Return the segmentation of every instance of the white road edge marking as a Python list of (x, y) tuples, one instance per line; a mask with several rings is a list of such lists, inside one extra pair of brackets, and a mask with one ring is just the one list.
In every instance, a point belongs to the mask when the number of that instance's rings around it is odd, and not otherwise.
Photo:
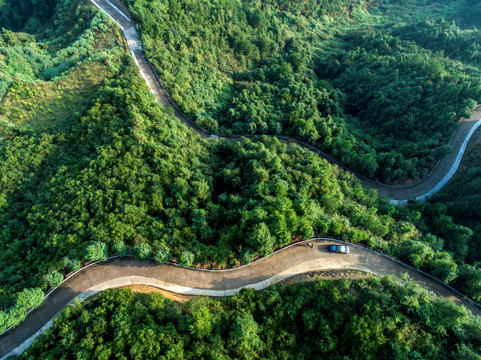
[(113, 4), (108, 0), (105, 0), (107, 3), (117, 11), (118, 11), (120, 15), (124, 17), (127, 21), (131, 22), (131, 19), (120, 9)]
[(98, 4), (93, 0), (88, 0), (92, 3), (105, 14), (112, 20), (123, 30), (123, 28), (119, 22), (118, 22), (109, 14)]
[(449, 182), (450, 179), (454, 176), (457, 171), (459, 167), (463, 157), (468, 144), (471, 138), (474, 133), (481, 125), (481, 120), (477, 120), (476, 124), (472, 127), (470, 131), (464, 140), (462, 145), (457, 155), (456, 159), (451, 168), (448, 172), (438, 184), (432, 189), (428, 192), (420, 196), (416, 197), (415, 201), (424, 201), (436, 193)]

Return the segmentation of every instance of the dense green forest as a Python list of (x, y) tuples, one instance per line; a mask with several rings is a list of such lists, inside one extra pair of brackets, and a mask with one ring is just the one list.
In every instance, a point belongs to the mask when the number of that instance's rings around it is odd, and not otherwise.
[[(481, 144), (477, 140), (468, 150), (462, 167), (453, 179), (427, 203), (421, 204), (414, 204), (410, 207), (423, 213), (422, 221), (424, 230), (439, 235), (443, 231), (446, 239), (453, 238), (457, 240), (451, 243), (447, 242), (447, 246), (455, 255), (460, 263), (465, 264), (458, 269), (457, 287), (463, 291), (470, 293), (474, 289), (479, 288), (481, 284), (481, 198), (480, 190), (481, 182)], [(454, 222), (464, 225), (464, 229), (460, 232), (461, 228), (452, 226)], [(476, 299), (481, 300), (481, 296), (477, 294)]]
[(35, 32), (44, 26), (46, 22), (50, 21), (54, 9), (58, 1), (59, 2), (67, 3), (71, 0), (62, 0), (60, 1), (54, 0), (0, 0), (0, 28), (6, 28), (17, 31), (20, 30), (25, 30), (28, 32)]
[[(206, 1), (184, 0), (164, 1), (127, 0), (132, 12), (139, 22), (145, 50), (178, 105), (199, 125), (215, 132), (254, 134), (284, 134), (312, 144), (329, 153), (345, 165), (370, 177), (390, 182), (420, 178), (437, 161), (451, 152), (446, 143), (456, 126), (458, 117), (469, 117), (470, 112), (481, 99), (481, 73), (475, 61), (480, 43), (479, 30), (459, 28), (454, 22), (439, 22), (447, 6), (452, 13), (469, 6), (463, 2), (435, 1), (391, 1), (381, 2), (359, 1), (296, 1), (214, 0)], [(432, 16), (437, 23), (411, 23), (422, 17)], [(426, 31), (423, 26), (433, 26), (432, 31)], [(431, 41), (434, 36), (445, 41)]]
[[(107, 22), (105, 17), (87, 2), (81, 1), (60, 0), (51, 4), (56, 10), (48, 9), (48, 2), (34, 2), (18, 1), (0, 2), (0, 58), (0, 218), (0, 246), (11, 251), (21, 251), (26, 265), (25, 278), (36, 276), (50, 283), (58, 283), (63, 277), (59, 272), (38, 273), (39, 269), (31, 268), (32, 261), (25, 259), (33, 249), (27, 247), (20, 249), (11, 242), (12, 238), (8, 235), (24, 218), (15, 212), (23, 202), (32, 204), (39, 183), (49, 180), (40, 176), (56, 163), (46, 164), (44, 159), (56, 153), (59, 148), (56, 143), (65, 138), (68, 123), (74, 118), (79, 118), (96, 95), (104, 80), (111, 78), (118, 73), (125, 50), (116, 26)], [(36, 306), (44, 297), (41, 288), (20, 288), (18, 294), (5, 283), (0, 283), (0, 306), (3, 310), (12, 303), (6, 320), (4, 311), (0, 312), (0, 328), (20, 322), (25, 316), (25, 309)], [(2, 274), (13, 265), (7, 257), (2, 257)], [(80, 267), (80, 260), (65, 258), (64, 262), (73, 267)], [(30, 184), (28, 193), (20, 193), (22, 184)], [(44, 264), (53, 270), (58, 267), (55, 263)], [(39, 245), (44, 253), (50, 248)], [(11, 212), (7, 218), (3, 217), (5, 211)], [(74, 163), (78, 157), (73, 157), (69, 161)], [(15, 25), (11, 13), (15, 13)], [(13, 275), (18, 280), (20, 275)], [(27, 24), (38, 24), (32, 27)], [(20, 28), (24, 31), (13, 31)]]
[[(21, 321), (29, 308), (36, 306), (42, 299), (42, 292), (59, 284), (67, 273), (77, 270), (84, 262), (104, 259), (110, 254), (131, 253), (141, 260), (153, 256), (159, 262), (174, 261), (186, 266), (199, 264), (219, 269), (248, 263), (294, 241), (316, 235), (329, 235), (371, 246), (410, 263), (448, 282), (454, 281), (459, 274), (458, 265), (471, 264), (464, 253), (458, 253), (455, 244), (470, 230), (446, 216), (446, 233), (441, 226), (435, 231), (428, 228), (417, 210), (399, 209), (377, 197), (375, 192), (362, 189), (358, 180), (309, 151), (268, 138), (234, 141), (201, 139), (156, 102), (121, 43), (117, 28), (87, 2), (78, 0), (60, 0), (51, 19), (35, 32), (2, 31), (0, 39), (1, 75), (4, 79), (0, 117), (0, 261), (0, 331)], [(472, 297), (481, 299), (481, 284), (475, 284), (465, 291)], [(296, 3), (285, 2), (285, 13)], [(320, 17), (328, 11), (314, 7)], [(468, 274), (476, 273), (476, 268), (467, 268)]]
[(462, 29), (457, 26), (455, 22), (442, 19), (443, 20), (427, 20), (406, 26), (402, 26), (392, 32), (396, 35), (403, 39), (416, 42), (424, 48), (440, 54), (455, 61), (458, 61), (476, 66), (481, 65), (481, 41), (481, 30), (476, 28), (470, 29)]
[(176, 303), (157, 293), (136, 295), (130, 289), (108, 290), (100, 294), (97, 299), (84, 304), (78, 303), (65, 309), (46, 333), (35, 340), (33, 344), (19, 359), (48, 359), (65, 357), (79, 359), (273, 359), (454, 359), (481, 359), (481, 321), (453, 303), (437, 299), (405, 279), (404, 286), (390, 278), (372, 278), (353, 282), (346, 280), (334, 281), (318, 280), (314, 283), (285, 286), (275, 286), (258, 293), (250, 289), (226, 299), (197, 298), (185, 304)]

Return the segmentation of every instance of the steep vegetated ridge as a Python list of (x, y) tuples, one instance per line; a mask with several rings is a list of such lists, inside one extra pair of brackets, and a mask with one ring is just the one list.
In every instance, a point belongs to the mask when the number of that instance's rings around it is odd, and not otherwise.
[[(88, 107), (89, 100), (98, 92), (103, 80), (111, 78), (118, 73), (122, 54), (126, 51), (119, 42), (121, 38), (115, 26), (106, 24), (106, 18), (89, 4), (81, 1), (62, 0), (57, 2), (39, 2), (11, 1), (0, 3), (0, 25), (3, 29), (0, 34), (0, 225), (2, 255), (1, 264), (0, 307), (9, 311), (0, 313), (0, 329), (16, 324), (25, 317), (25, 309), (33, 307), (44, 297), (40, 287), (34, 290), (29, 287), (39, 285), (38, 281), (48, 274), (45, 269), (58, 267), (54, 262), (40, 264), (46, 257), (39, 255), (37, 266), (32, 259), (40, 253), (47, 254), (50, 250), (48, 243), (32, 234), (32, 241), (14, 243), (15, 236), (23, 237), (22, 227), (28, 226), (26, 206), (36, 204), (42, 182), (47, 182), (59, 168), (59, 164), (76, 162), (79, 156), (66, 157), (63, 148), (68, 147), (67, 135), (73, 118), (79, 118), (81, 113)], [(60, 274), (55, 273), (40, 281), (58, 282)], [(24, 273), (16, 273), (14, 266), (20, 266), (24, 262)], [(80, 266), (80, 261), (68, 262), (72, 266)], [(12, 284), (19, 282), (18, 287), (9, 287), (8, 282)], [(30, 284), (28, 278), (39, 278)], [(56, 193), (49, 201), (56, 202)], [(16, 254), (12, 259), (5, 253)], [(40, 216), (55, 216), (44, 213)]]
[[(446, 242), (446, 246), (455, 254), (458, 264), (464, 264), (458, 269), (457, 287), (463, 291), (470, 292), (475, 299), (481, 300), (481, 220), (480, 213), (481, 196), (480, 192), (481, 178), (481, 147), (478, 139), (469, 151), (463, 167), (452, 181), (427, 203), (411, 205), (414, 209), (423, 213), (422, 219), (425, 225), (420, 227), (437, 235), (442, 231), (446, 234), (445, 238), (451, 240)], [(453, 220), (457, 223), (466, 226), (462, 231), (460, 227), (452, 227)]]
[[(412, 206), (416, 210), (423, 214), (417, 226), (424, 231), (429, 231), (436, 235), (443, 234), (444, 239), (444, 247), (453, 254), (458, 264), (463, 264), (458, 271), (457, 286), (463, 291), (468, 291), (476, 300), (481, 300), (481, 272), (480, 253), (481, 245), (480, 190), (481, 172), (479, 136), (473, 139), (462, 168), (451, 182), (446, 186), (427, 203), (419, 203)], [(424, 48), (450, 59), (477, 67), (481, 66), (481, 31), (475, 27), (467, 29), (460, 29), (455, 22), (441, 19), (427, 19), (408, 25), (401, 25), (394, 29), (393, 33), (403, 39), (415, 42)], [(467, 6), (456, 13), (455, 20), (463, 26), (479, 25), (474, 20), (479, 13), (481, 1), (467, 1)], [(420, 258), (429, 258), (429, 252), (419, 249)], [(464, 228), (453, 226), (453, 223), (463, 224)]]
[[(294, 1), (288, 2), (243, 0), (209, 1), (178, 0), (172, 1), (127, 0), (132, 12), (139, 22), (145, 50), (178, 105), (202, 127), (226, 133), (285, 134), (307, 142), (331, 154), (343, 164), (368, 176), (388, 182), (398, 182), (422, 177), (435, 161), (449, 154), (450, 148), (446, 145), (459, 117), (469, 117), (470, 112), (481, 98), (481, 72), (469, 56), (455, 59), (447, 57), (450, 48), (459, 48), (455, 38), (434, 51), (425, 45), (430, 42), (429, 35), (418, 31), (415, 41), (398, 28), (410, 20), (401, 10), (414, 12), (411, 23), (421, 16), (439, 18), (449, 9), (452, 16), (467, 4), (438, 1), (410, 2), (388, 1), (379, 2), (359, 1)], [(470, 37), (472, 32), (452, 25), (462, 37)], [(479, 38), (471, 37), (473, 47), (479, 46)]]
[(98, 358), (173, 359), (366, 359), (394, 358), (399, 359), (477, 359), (480, 355), (481, 323), (461, 308), (433, 298), (424, 290), (407, 282), (402, 286), (387, 278), (379, 279), (374, 278), (355, 282), (345, 281), (321, 281), (288, 286), (276, 286), (257, 293), (253, 290), (245, 290), (233, 297), (220, 300), (198, 298), (182, 305), (166, 299), (158, 293), (136, 295), (130, 290), (107, 290), (95, 300), (86, 304), (77, 304), (67, 308), (55, 322), (55, 326), (42, 336), (18, 359), (42, 359), (59, 358), (67, 354), (78, 359)]
[[(83, 261), (104, 259), (110, 254), (124, 254), (128, 251), (141, 260), (153, 255), (158, 262), (173, 260), (183, 265), (197, 264), (219, 268), (247, 263), (295, 240), (325, 234), (369, 245), (413, 264), (448, 282), (457, 277), (457, 264), (443, 246), (442, 231), (437, 237), (415, 227), (420, 215), (415, 211), (400, 209), (378, 198), (374, 191), (363, 190), (358, 181), (309, 151), (268, 138), (235, 142), (202, 140), (157, 103), (122, 46), (117, 28), (87, 2), (76, 0), (60, 0), (57, 4), (52, 17), (39, 32), (26, 33), (3, 30), (0, 39), (1, 73), (9, 82), (4, 89), (0, 127), (0, 309), (0, 331), (23, 320), (27, 310), (40, 302), (44, 291), (59, 284), (66, 273), (77, 270)], [(430, 257), (420, 257), (416, 251), (428, 250)], [(463, 227), (452, 223), (452, 227), (463, 231)]]
[[(115, 28), (107, 26), (103, 17), (88, 4), (79, 5), (78, 2), (66, 1), (59, 1), (56, 12), (49, 19), (50, 26), (44, 30), (36, 28), (39, 32), (15, 32), (4, 28), (0, 34), (0, 97), (1, 103), (0, 114), (2, 118), (1, 126), (8, 127), (21, 126), (31, 129), (46, 128), (60, 117), (65, 117), (74, 110), (80, 110), (81, 105), (87, 103), (103, 80), (118, 71), (119, 62), (118, 55), (124, 51), (117, 43), (120, 38)], [(17, 11), (15, 7), (22, 3), (12, 2), (8, 11), (2, 13), (3, 18), (8, 17), (9, 11)], [(44, 12), (39, 12), (39, 16), (46, 16)], [(28, 29), (29, 19), (24, 30)]]

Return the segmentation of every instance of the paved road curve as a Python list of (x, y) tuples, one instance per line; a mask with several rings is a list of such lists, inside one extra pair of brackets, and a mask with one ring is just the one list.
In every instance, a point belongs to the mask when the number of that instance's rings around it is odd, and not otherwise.
[(179, 293), (191, 295), (230, 296), (244, 287), (250, 287), (260, 290), (296, 274), (313, 271), (339, 269), (354, 269), (378, 275), (392, 275), (399, 276), (406, 273), (415, 281), (439, 296), (453, 300), (458, 304), (466, 306), (473, 314), (481, 316), (481, 309), (449, 289), (417, 271), (370, 250), (351, 244), (351, 253), (347, 255), (330, 253), (327, 246), (337, 241), (323, 238), (309, 241), (315, 245), (312, 249), (306, 242), (289, 247), (250, 265), (230, 270), (208, 271), (185, 268), (172, 265), (159, 265), (153, 262), (139, 262), (129, 258), (118, 258), (88, 267), (67, 280), (47, 297), (45, 301), (28, 316), (25, 322), (10, 330), (0, 337), (0, 359), (15, 350), (21, 352), (30, 345), (33, 336), (54, 318), (63, 308), (77, 297), (83, 299), (105, 289), (124, 285), (137, 284), (150, 285)]
[[(358, 176), (365, 187), (376, 189), (379, 194), (401, 204), (410, 199), (424, 200), (435, 193), (450, 180), (457, 170), (461, 161), (468, 143), (471, 137), (481, 124), (481, 106), (477, 107), (470, 118), (461, 121), (450, 142), (453, 152), (448, 156), (439, 162), (429, 175), (413, 185), (401, 186), (394, 186), (380, 183), (369, 179), (349, 169), (338, 163), (328, 155), (309, 145), (293, 139), (289, 141), (295, 141), (311, 150), (318, 152), (329, 160)], [(211, 133), (192, 124), (175, 106), (170, 100), (167, 93), (163, 89), (162, 85), (151, 67), (142, 50), (142, 43), (135, 29), (130, 12), (117, 0), (89, 0), (115, 21), (121, 28), (127, 40), (129, 48), (140, 70), (141, 74), (147, 82), (159, 102), (168, 107), (174, 105), (176, 116), (183, 122), (204, 137), (213, 137)], [(286, 141), (287, 137), (277, 136), (282, 141)], [(245, 135), (251, 137), (253, 135)]]

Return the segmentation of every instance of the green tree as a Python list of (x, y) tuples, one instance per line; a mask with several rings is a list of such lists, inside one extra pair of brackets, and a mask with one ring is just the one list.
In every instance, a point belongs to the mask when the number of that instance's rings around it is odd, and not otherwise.
[(443, 145), (433, 150), (432, 154), (435, 160), (440, 160), (444, 158), (449, 155), (452, 151), (452, 147), (449, 145)]
[(164, 244), (161, 244), (158, 248), (154, 256), (155, 261), (159, 263), (160, 264), (169, 262), (171, 257), (170, 249)]
[(78, 259), (72, 259), (68, 257), (64, 257), (63, 260), (63, 264), (70, 272), (74, 272), (78, 271), (81, 267), (82, 265), (80, 260)]
[(142, 243), (134, 245), (131, 249), (131, 253), (136, 259), (141, 260), (148, 260), (152, 256), (152, 252), (151, 247), (148, 243)]
[(97, 242), (92, 243), (85, 248), (84, 251), (84, 257), (86, 260), (95, 261), (103, 261), (107, 260), (108, 256), (108, 248), (106, 244), (102, 242), (97, 241)]
[(259, 327), (250, 313), (239, 313), (234, 319), (230, 329), (228, 342), (232, 349), (235, 355), (242, 359), (255, 359), (259, 357), (259, 353), (262, 349), (264, 344), (259, 336)]
[(467, 264), (462, 265), (458, 270), (458, 277), (456, 280), (456, 284), (460, 286), (461, 291), (467, 294), (470, 294), (470, 297), (476, 301), (481, 301), (481, 269), (478, 262), (474, 266)]
[(192, 252), (188, 251), (184, 251), (180, 253), (179, 257), (179, 261), (180, 265), (185, 266), (192, 266), (193, 262), (194, 262), (195, 256)]
[(255, 256), (255, 251), (247, 247), (243, 249), (240, 255), (241, 260), (243, 264), (250, 264), (253, 260)]
[(16, 301), (15, 300), (16, 305), (21, 307), (25, 309), (30, 309), (34, 308), (38, 306), (43, 302), (44, 296), (43, 291), (39, 288), (28, 288), (30, 289), (25, 289), (21, 292), (17, 294)]
[(264, 222), (255, 225), (252, 232), (247, 241), (250, 246), (257, 251), (260, 256), (265, 256), (272, 253), (275, 239), (271, 236), (269, 229)]
[(437, 252), (435, 259), (428, 265), (432, 270), (432, 274), (443, 281), (448, 283), (455, 279), (457, 275), (457, 265), (449, 254), (445, 252)]
[(50, 287), (54, 288), (60, 285), (62, 282), (64, 278), (64, 277), (62, 274), (55, 270), (52, 271), (51, 271), (45, 276), (45, 280)]
[(204, 304), (196, 304), (193, 306), (192, 313), (191, 324), (189, 325), (190, 333), (197, 338), (201, 339), (210, 335), (214, 326), (214, 315), (210, 311), (208, 307)]
[(118, 255), (123, 256), (127, 254), (127, 247), (123, 240), (118, 240), (116, 241), (115, 241), (112, 247), (112, 251)]
[(259, 28), (266, 26), (267, 21), (264, 12), (260, 9), (254, 9), (250, 14), (249, 19), (249, 23), (252, 27)]

